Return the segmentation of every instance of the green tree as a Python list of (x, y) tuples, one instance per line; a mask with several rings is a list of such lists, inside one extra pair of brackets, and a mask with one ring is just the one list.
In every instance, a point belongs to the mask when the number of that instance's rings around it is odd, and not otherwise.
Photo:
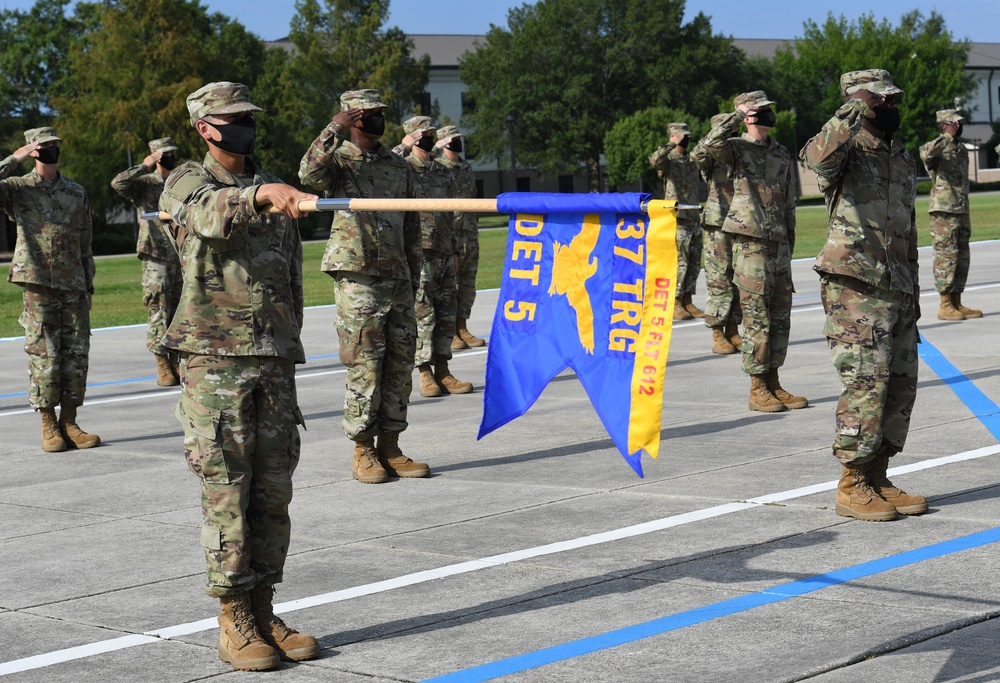
[(65, 10), (70, 0), (38, 0), (29, 11), (0, 10), (0, 145), (11, 151), (24, 144), (23, 130), (49, 124), (54, 117), (49, 99), (66, 76), (67, 56), (71, 46), (79, 37), (83, 27), (81, 22), (66, 16)]
[(699, 118), (712, 114), (718, 92), (737, 89), (744, 59), (729, 39), (712, 34), (709, 19), (700, 13), (689, 24), (683, 24), (684, 0), (540, 0), (536, 4), (512, 9), (508, 15), (508, 28), (492, 26), (480, 48), (461, 59), (461, 76), (477, 106), (464, 123), (474, 130), (469, 146), (481, 155), (504, 159), (508, 145), (508, 116), (513, 116), (516, 160), (549, 176), (574, 171), (582, 164), (587, 168), (591, 189), (598, 189), (598, 167), (606, 136), (615, 123), (638, 110), (659, 106), (682, 108)]
[(686, 122), (692, 135), (692, 144), (710, 130), (708, 121), (695, 117), (684, 111), (665, 107), (652, 107), (635, 113), (617, 122), (607, 134), (604, 143), (609, 181), (613, 187), (641, 180), (642, 191), (653, 192), (661, 184), (657, 177), (655, 169), (649, 164), (648, 157), (661, 145), (668, 141), (668, 124), (672, 122)]
[(797, 137), (800, 144), (817, 132), (843, 102), (838, 81), (842, 73), (858, 69), (883, 68), (892, 74), (895, 83), (905, 91), (900, 107), (902, 121), (897, 137), (913, 151), (935, 134), (934, 111), (968, 99), (974, 88), (973, 79), (963, 70), (970, 45), (964, 41), (955, 41), (942, 16), (932, 11), (926, 19), (918, 10), (903, 15), (896, 26), (884, 19), (878, 22), (872, 13), (852, 20), (830, 14), (822, 25), (808, 20), (804, 26), (804, 36), (777, 52), (771, 69), (764, 68), (768, 93), (787, 107), (794, 106), (798, 118)]
[(124, 206), (108, 185), (111, 177), (126, 167), (130, 151), (134, 164), (148, 153), (148, 140), (170, 135), (178, 145), (181, 156), (200, 157), (204, 152), (202, 142), (190, 124), (185, 102), (187, 95), (208, 81), (231, 80), (253, 85), (265, 59), (263, 43), (237, 23), (220, 14), (210, 15), (197, 0), (109, 0), (77, 7), (94, 13), (91, 29), (70, 51), (65, 86), (52, 102), (59, 114), (58, 123), (66, 152), (61, 163), (67, 174), (86, 186), (98, 221), (102, 223), (107, 209), (116, 203)]
[(413, 111), (427, 83), (430, 58), (413, 59), (413, 42), (397, 27), (384, 28), (389, 15), (389, 0), (296, 0), (296, 12), (292, 20), (290, 38), (296, 48), (286, 67), (286, 77), (297, 86), (295, 95), (286, 101), (285, 109), (293, 108), (301, 112), (300, 118), (311, 140), (339, 109), (339, 96), (343, 91), (367, 88), (378, 89), (389, 108), (388, 121), (397, 123)]

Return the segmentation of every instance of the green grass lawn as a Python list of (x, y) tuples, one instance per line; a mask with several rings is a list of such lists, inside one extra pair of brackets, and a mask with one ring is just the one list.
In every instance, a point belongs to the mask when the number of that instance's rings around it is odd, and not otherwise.
[[(142, 302), (140, 262), (133, 256), (98, 258), (92, 317), (92, 328), (141, 323), (145, 321), (146, 315)], [(480, 218), (480, 244), (481, 256), (477, 282), (478, 289), (487, 289), (499, 287), (507, 236), (507, 216), (487, 215)], [(825, 206), (804, 206), (797, 209), (797, 233), (795, 258), (815, 257), (825, 240), (827, 225)], [(305, 271), (305, 304), (309, 306), (333, 303), (333, 289), (330, 277), (318, 270), (324, 247), (324, 242), (309, 242), (304, 245)], [(970, 199), (973, 240), (1000, 239), (1000, 194), (973, 194)], [(21, 288), (5, 282), (9, 266), (2, 266), (0, 272), (0, 337), (19, 336), (23, 333), (17, 320), (22, 308)], [(929, 200), (925, 197), (917, 200), (917, 215), (921, 246), (930, 245), (927, 208)]]

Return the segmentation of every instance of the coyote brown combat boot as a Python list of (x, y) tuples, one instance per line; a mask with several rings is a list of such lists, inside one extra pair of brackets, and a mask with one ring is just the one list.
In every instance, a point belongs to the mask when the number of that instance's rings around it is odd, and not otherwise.
[(372, 484), (384, 483), (388, 481), (388, 475), (379, 461), (375, 448), (374, 438), (356, 441), (352, 473), (353, 478), (361, 483)]
[(274, 614), (272, 602), (275, 587), (268, 585), (255, 587), (250, 593), (251, 604), (254, 620), (260, 635), (267, 644), (278, 651), (281, 657), (293, 661), (302, 661), (317, 657), (321, 649), (315, 637), (301, 633), (287, 626), (283, 620)]
[(872, 487), (868, 474), (871, 462), (856, 466), (842, 465), (842, 475), (838, 484), (835, 510), (839, 516), (851, 517), (864, 521), (890, 521), (898, 518), (897, 509), (878, 494)]
[(404, 455), (398, 445), (399, 432), (388, 432), (379, 435), (377, 449), (379, 460), (388, 475), (403, 478), (421, 478), (428, 477), (430, 473), (429, 466), (425, 463), (416, 462)]
[(68, 442), (72, 442), (78, 449), (84, 449), (98, 446), (101, 442), (100, 437), (95, 434), (90, 434), (85, 432), (77, 425), (76, 420), (77, 407), (64, 402), (61, 406), (59, 421), (59, 427), (64, 439)]
[(738, 325), (735, 323), (726, 323), (724, 333), (732, 345), (739, 350), (742, 346), (743, 341), (738, 331)]
[(682, 303), (686, 312), (694, 318), (704, 318), (705, 316), (704, 311), (695, 306), (692, 301), (692, 295), (689, 293), (683, 295)]
[(673, 320), (688, 320), (694, 317), (686, 310), (682, 299), (675, 299), (675, 304), (673, 314)]
[(767, 387), (771, 394), (781, 402), (787, 409), (800, 409), (808, 406), (808, 400), (803, 396), (794, 395), (784, 390), (780, 385), (777, 368), (771, 368), (767, 375)]
[(890, 457), (887, 451), (883, 448), (878, 453), (876, 457), (872, 462), (869, 472), (869, 482), (876, 493), (886, 501), (894, 506), (898, 513), (905, 515), (915, 515), (927, 512), (928, 508), (926, 497), (915, 494), (909, 494), (894, 486), (887, 476), (887, 471)]
[(469, 348), (468, 346), (457, 333), (456, 333), (452, 341), (451, 346), (452, 350), (460, 350)]
[(722, 326), (712, 327), (712, 352), (716, 354), (728, 355), (737, 353), (737, 349), (726, 336)]
[(955, 321), (965, 320), (966, 316), (960, 310), (956, 309), (952, 302), (950, 293), (942, 292), (940, 295), (940, 303), (938, 315), (938, 320)]
[(488, 343), (484, 339), (477, 337), (468, 331), (467, 326), (467, 320), (463, 318), (458, 318), (456, 321), (457, 336), (465, 343), (467, 347), (474, 348), (485, 346)]
[(48, 452), (61, 452), (67, 450), (67, 445), (60, 431), (54, 407), (49, 407), (38, 410), (41, 416), (42, 430), (42, 441), (43, 451)]
[(972, 318), (981, 318), (983, 314), (981, 310), (977, 309), (972, 309), (961, 304), (961, 292), (951, 293), (951, 299), (954, 308), (963, 314), (967, 319)]
[(157, 385), (163, 387), (179, 385), (179, 380), (170, 361), (169, 355), (156, 355), (157, 365)]
[(230, 664), (236, 669), (253, 671), (273, 669), (280, 666), (280, 656), (277, 650), (270, 645), (261, 637), (255, 622), (248, 593), (244, 592), (229, 596), (220, 597), (221, 611), (218, 621), (220, 628), (220, 639), (218, 653), (221, 660)]
[(473, 387), (472, 383), (457, 380), (449, 371), (447, 360), (437, 358), (434, 363), (434, 378), (444, 391), (450, 394), (465, 394), (473, 391)]
[(777, 398), (771, 393), (767, 386), (766, 375), (762, 374), (751, 375), (751, 385), (749, 403), (749, 409), (752, 411), (767, 412), (779, 412), (785, 410), (786, 406)]
[(418, 370), (420, 382), (420, 395), (423, 397), (437, 397), (442, 394), (442, 390), (435, 379), (434, 373), (430, 363), (425, 363), (418, 366)]

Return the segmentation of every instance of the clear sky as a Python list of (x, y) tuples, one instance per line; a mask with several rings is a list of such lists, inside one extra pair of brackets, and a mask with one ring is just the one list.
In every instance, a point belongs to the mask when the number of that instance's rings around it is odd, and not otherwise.
[[(803, 22), (810, 18), (821, 23), (830, 11), (852, 18), (873, 11), (878, 18), (885, 17), (895, 24), (904, 12), (917, 8), (926, 15), (934, 8), (945, 17), (948, 27), (957, 38), (967, 38), (976, 42), (1000, 42), (1000, 0), (954, 0), (950, 2), (918, 0), (899, 1), (845, 0), (826, 2), (803, 0), (687, 0), (687, 19), (701, 11), (712, 17), (714, 31), (738, 38), (792, 38), (801, 35)], [(484, 34), (491, 24), (505, 26), (508, 9), (526, 3), (503, 0), (392, 0), (390, 23), (408, 33)], [(264, 39), (272, 40), (286, 36), (294, 8), (294, 0), (201, 0), (203, 5), (233, 17)], [(33, 0), (0, 0), (0, 6), (11, 9), (28, 9), (33, 4)], [(754, 19), (747, 17), (747, 7), (753, 8)]]

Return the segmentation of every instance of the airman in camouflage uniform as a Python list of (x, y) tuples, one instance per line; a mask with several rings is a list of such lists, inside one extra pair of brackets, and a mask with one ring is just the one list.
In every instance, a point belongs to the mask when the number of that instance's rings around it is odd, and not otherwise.
[[(708, 196), (703, 208), (701, 217), (704, 234), (704, 259), (707, 293), (705, 315), (705, 323), (713, 332), (712, 351), (718, 354), (735, 354), (743, 344), (738, 332), (738, 326), (742, 319), (742, 312), (739, 303), (739, 290), (735, 282), (732, 262), (733, 252), (733, 237), (722, 229), (733, 197), (734, 187), (728, 166), (711, 155), (700, 142), (691, 152), (691, 157), (699, 168), (708, 188)], [(710, 119), (713, 127), (722, 122), (727, 114), (717, 114)]]
[[(421, 231), (417, 213), (410, 212), (337, 211), (321, 267), (334, 281), (341, 360), (348, 369), (343, 424), (347, 437), (355, 441), (353, 477), (363, 483), (383, 483), (391, 476), (429, 477), (429, 467), (405, 457), (398, 445), (398, 434), (405, 429), (416, 343), (415, 294), (421, 282)], [(414, 198), (413, 174), (405, 160), (379, 143), (385, 127), (383, 103), (376, 89), (343, 92), (340, 110), (311, 145), (300, 162), (299, 177), (304, 184), (324, 191), (328, 196), (395, 198)]]
[[(162, 343), (165, 348), (181, 353), (181, 398), (176, 412), (184, 428), (185, 455), (190, 469), (201, 479), (203, 519), (200, 536), (206, 559), (209, 595), (221, 599), (219, 656), (238, 669), (258, 670), (278, 667), (281, 657), (297, 660), (318, 656), (319, 648), (314, 637), (297, 633), (272, 613), (273, 586), (281, 581), (290, 538), (288, 507), (292, 496), (292, 474), (298, 462), (300, 449), (298, 426), (304, 422), (296, 400), (294, 365), (306, 361), (299, 335), (303, 321), (302, 248), (295, 218), (301, 217), (297, 202), (313, 198), (260, 169), (250, 157), (255, 139), (254, 112), (263, 110), (251, 103), (246, 85), (221, 81), (205, 85), (186, 98), (190, 121), (210, 146), (203, 162), (187, 161), (168, 177), (158, 204), (183, 231), (179, 246), (183, 280), (182, 297)], [(263, 214), (269, 204), (281, 213)]]
[[(476, 296), (476, 282), (479, 260), (478, 212), (455, 212), (454, 217), (454, 229), (457, 245), (457, 272), (456, 329), (451, 349), (461, 349), (485, 346), (487, 341), (474, 335), (466, 328)], [(445, 126), (437, 130), (435, 147), (441, 151), (437, 161), (451, 171), (454, 191), (455, 198), (477, 198), (477, 192), (474, 172), (471, 166), (461, 155), (463, 148), (463, 136), (456, 126)]]
[(142, 263), (143, 302), (147, 310), (147, 347), (157, 360), (157, 385), (162, 386), (173, 386), (179, 383), (177, 372), (177, 358), (163, 347), (161, 341), (177, 306), (181, 288), (180, 264), (176, 247), (161, 221), (148, 221), (141, 218), (142, 214), (158, 211), (158, 204), (165, 180), (175, 166), (177, 148), (170, 137), (149, 141), (150, 152), (141, 163), (115, 175), (110, 186), (133, 204), (137, 211), (139, 229), (136, 251)]
[(965, 288), (970, 265), (970, 249), (971, 225), (969, 211), (968, 151), (961, 140), (963, 118), (955, 108), (936, 112), (936, 119), (941, 135), (920, 147), (919, 154), (933, 182), (930, 197), (930, 229), (933, 245), (933, 268), (936, 288), (940, 295), (938, 319), (951, 321), (982, 317), (982, 311), (962, 305), (961, 295)]
[(904, 447), (917, 386), (917, 322), (919, 311), (917, 240), (914, 207), (916, 187), (915, 162), (902, 143), (892, 137), (900, 122), (896, 95), (902, 93), (885, 70), (875, 69), (845, 73), (840, 78), (845, 102), (817, 135), (807, 142), (800, 155), (818, 175), (829, 213), (829, 235), (813, 267), (821, 276), (821, 291), (826, 317), (824, 333), (828, 340), (830, 355), (843, 386), (836, 412), (836, 431), (832, 451), (842, 465), (835, 510), (841, 515), (873, 521), (896, 519), (897, 513), (916, 514), (927, 510), (924, 497), (903, 493), (886, 478), (889, 458)]
[[(768, 135), (776, 121), (771, 102), (763, 91), (751, 91), (734, 98), (735, 111), (718, 121), (701, 143), (709, 155), (727, 166), (734, 183), (733, 198), (721, 229), (732, 236), (734, 280), (738, 287), (743, 319), (743, 371), (751, 377), (749, 408), (754, 411), (773, 412), (807, 407), (806, 397), (790, 394), (781, 387), (778, 374), (787, 354), (792, 300), (791, 257), (795, 239), (795, 194), (791, 157), (787, 149)], [(742, 122), (747, 126), (747, 133), (739, 137), (732, 136)]]
[[(451, 212), (419, 212), (421, 231), (422, 259), (420, 282), (415, 297), (415, 310), (417, 325), (417, 338), (415, 360), (419, 374), (421, 397), (437, 397), (443, 393), (462, 394), (472, 392), (472, 383), (456, 380), (448, 368), (455, 331), (455, 273), (457, 245)], [(405, 158), (413, 172), (415, 196), (419, 198), (444, 199), (454, 196), (452, 175), (446, 167), (432, 159), (431, 154), (435, 141), (435, 130), (428, 116), (416, 116), (404, 122), (405, 137), (395, 151)]]
[[(69, 442), (79, 448), (88, 448), (100, 444), (99, 436), (82, 431), (76, 422), (77, 409), (84, 401), (89, 362), (90, 307), (94, 286), (95, 265), (91, 249), (92, 230), (89, 201), (83, 187), (61, 175), (57, 167), (61, 139), (50, 126), (25, 131), (26, 144), (0, 162), (0, 206), (16, 224), (17, 239), (7, 280), (22, 287), (24, 308), (19, 320), (25, 332), (25, 350), (29, 358), (29, 404), (40, 413), (42, 421), (42, 445), (45, 452), (65, 451)], [(30, 157), (34, 162), (34, 169), (26, 175), (10, 178), (18, 165)], [(61, 403), (61, 412), (57, 419), (55, 409)]]
[[(664, 198), (682, 203), (698, 204), (698, 169), (687, 151), (690, 141), (690, 134), (686, 123), (669, 123), (669, 142), (659, 147), (649, 158), (650, 164), (654, 166), (664, 182)], [(677, 214), (676, 238), (678, 253), (677, 287), (674, 319), (681, 320), (705, 317), (704, 313), (693, 304), (692, 300), (701, 266), (703, 243), (702, 229), (695, 214), (682, 211)]]

